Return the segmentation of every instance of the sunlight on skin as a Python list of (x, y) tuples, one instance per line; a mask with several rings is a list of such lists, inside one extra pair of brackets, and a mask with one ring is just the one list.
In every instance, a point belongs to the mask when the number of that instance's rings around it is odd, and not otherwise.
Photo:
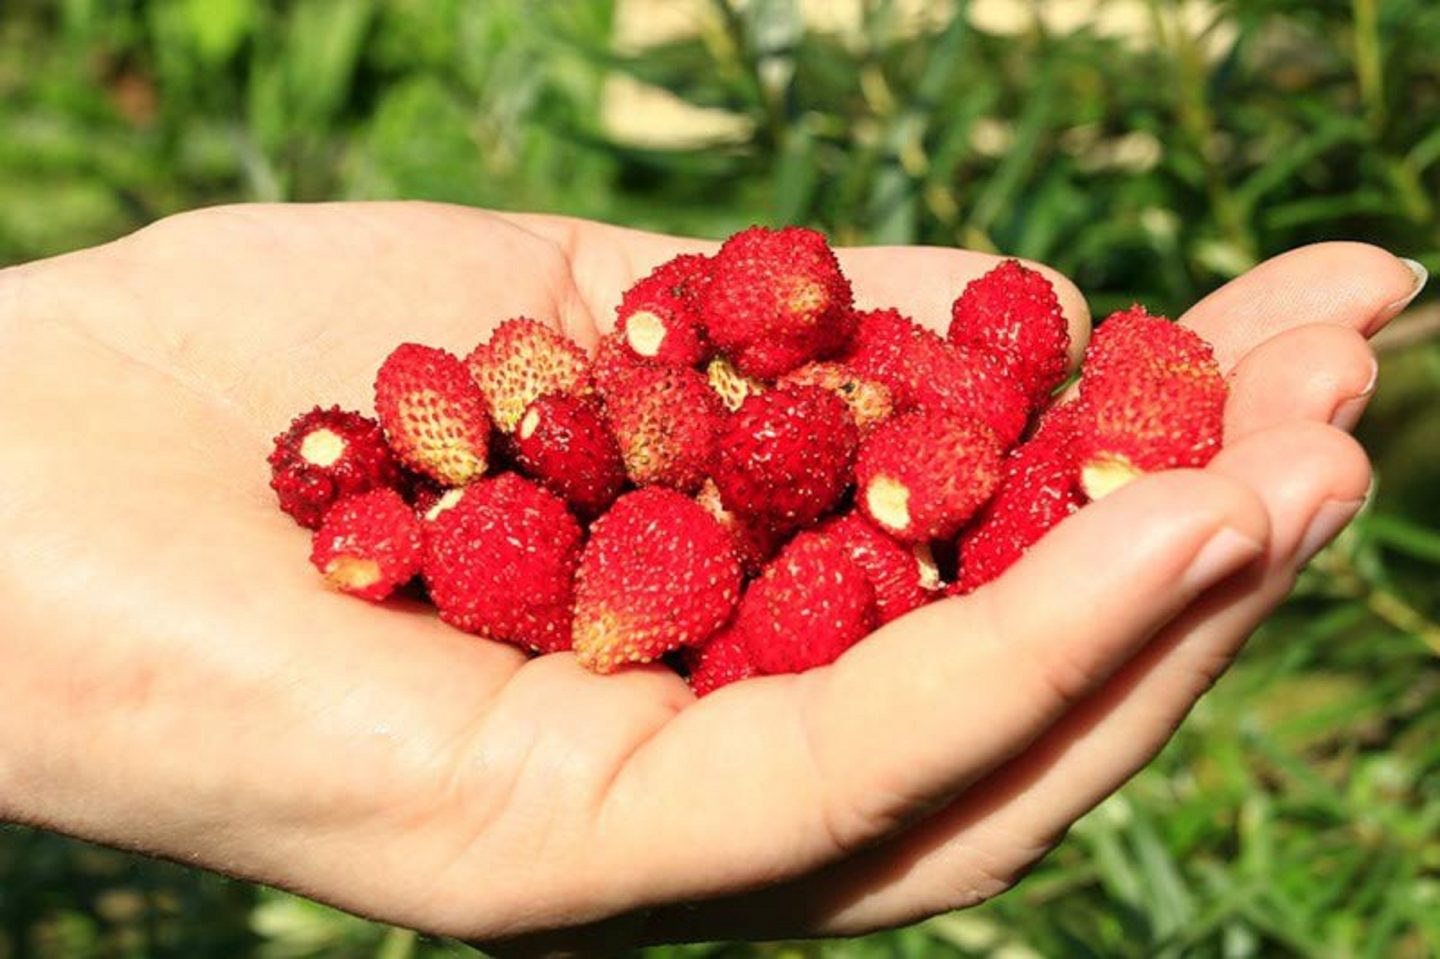
[[(378, 361), (402, 339), (466, 352), (502, 319), (522, 313), (555, 324), (588, 345), (609, 325), (622, 290), (663, 259), (712, 245), (551, 217), (504, 216), (425, 203), (222, 208), (171, 219), (116, 244), (0, 274), (0, 444), (0, 603), (6, 671), (0, 672), (0, 815), (290, 888), (369, 916), (527, 951), (630, 940), (850, 933), (905, 922), (1001, 891), (1075, 819), (1149, 759), (1259, 618), (1284, 596), (1321, 503), (1361, 496), (1369, 470), (1357, 447), (1324, 422), (1368, 384), (1372, 361), (1362, 335), (1374, 333), (1414, 280), (1388, 253), (1354, 245), (1317, 246), (1265, 264), (1186, 316), (1235, 370), (1227, 427), (1234, 440), (1209, 470), (1140, 481), (1066, 523), (993, 588), (904, 617), (824, 671), (742, 684), (695, 705), (681, 680), (657, 666), (596, 678), (562, 655), (527, 662), (518, 651), (455, 633), (419, 606), (369, 607), (325, 590), (306, 562), (306, 535), (272, 507), (264, 464), (271, 436), (316, 402), (366, 409)], [(842, 251), (862, 306), (893, 305), (942, 330), (953, 295), (997, 259), (948, 249)], [(1204, 544), (1233, 528), (1267, 552), (1237, 577), (1244, 551), (1194, 579)], [(1068, 576), (1120, 541), (1134, 546), (1107, 576)], [(1077, 290), (1059, 286), (1079, 348), (1090, 321)], [(1060, 641), (1049, 632), (1080, 610), (1089, 627)]]

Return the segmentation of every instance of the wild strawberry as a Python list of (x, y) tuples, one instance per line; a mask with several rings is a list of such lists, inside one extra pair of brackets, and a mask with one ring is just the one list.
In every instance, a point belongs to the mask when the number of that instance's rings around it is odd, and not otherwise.
[(857, 503), (867, 517), (896, 538), (909, 543), (949, 537), (985, 503), (1000, 482), (1002, 449), (992, 430), (948, 411), (921, 409), (881, 424), (861, 445), (856, 459)]
[(313, 538), (311, 561), (331, 585), (340, 590), (373, 602), (384, 600), (397, 588), (415, 577), (420, 570), (423, 548), (420, 525), (412, 509), (395, 490), (382, 487), (346, 498), (331, 508)]
[(560, 498), (516, 474), (508, 473), (469, 484), (458, 497), (458, 501), (428, 521), (423, 576), (441, 619), (466, 632), (542, 652), (560, 651), (570, 648), (574, 572), (579, 558), (582, 534), (580, 526)]
[(861, 435), (868, 433), (871, 428), (891, 416), (895, 411), (895, 401), (889, 388), (878, 380), (862, 376), (842, 363), (827, 361), (808, 363), (786, 374), (777, 381), (777, 386), (794, 385), (818, 386), (831, 392), (845, 402)]
[(780, 537), (772, 527), (741, 517), (725, 508), (719, 491), (712, 479), (706, 479), (694, 499), (731, 535), (732, 545), (746, 575), (755, 575), (775, 553), (779, 546)]
[(861, 568), (875, 592), (878, 623), (884, 624), (929, 602), (938, 583), (938, 576), (926, 546), (923, 556), (882, 532), (854, 511), (817, 526), (815, 533), (838, 547)]
[(1035, 438), (1009, 452), (1004, 462), (1004, 477), (995, 495), (960, 538), (957, 592), (968, 593), (1001, 575), (1049, 530), (1085, 503), (1078, 485), (1077, 466), (1067, 433), (1073, 434), (1073, 416), (1049, 421), (1055, 424), (1072, 423), (1069, 427), (1058, 425), (1040, 429)]
[(726, 410), (733, 412), (738, 409), (747, 397), (763, 393), (767, 387), (764, 383), (744, 375), (725, 356), (715, 356), (706, 366), (706, 377), (711, 388), (719, 398)]
[(822, 233), (796, 227), (775, 230), (753, 227), (729, 237), (715, 257), (704, 301), (704, 324), (714, 344), (733, 360), (740, 372), (763, 380), (774, 378), (810, 360), (834, 355), (845, 348), (854, 328), (851, 289)]
[(863, 570), (840, 545), (814, 532), (802, 532), (791, 541), (748, 588), (737, 611), (736, 625), (751, 660), (761, 674), (799, 673), (831, 662), (875, 628), (877, 621), (875, 592)]
[(691, 369), (675, 367), (650, 367), (634, 369), (606, 397), (606, 414), (631, 480), (640, 485), (666, 485), (686, 493), (696, 491), (712, 466), (717, 431), (723, 420), (723, 410), (701, 374)]
[(491, 421), (485, 407), (485, 400), (459, 360), (447, 351), (407, 342), (391, 353), (382, 364), (375, 381), (375, 407), (392, 449), (405, 465), (447, 486), (462, 486), (483, 474), (488, 467)]
[(327, 510), (342, 498), (381, 487), (391, 487), (400, 483), (402, 473), (386, 444), (379, 423), (358, 413), (343, 411), (337, 406), (326, 410), (317, 406), (309, 412), (296, 417), (285, 432), (276, 437), (268, 460), (271, 470), (271, 487), (276, 493), (281, 509), (306, 528), (318, 528)]
[(1038, 404), (1064, 380), (1068, 364), (1070, 339), (1068, 327), (1053, 286), (1043, 275), (1011, 258), (969, 284), (953, 304), (948, 339), (953, 344), (969, 347), (992, 356), (1007, 377)]
[(1076, 457), (1080, 464), (1081, 486), (1091, 499), (1099, 499), (1143, 473), (1173, 468), (1204, 466), (1221, 447), (1227, 387), (1209, 345), (1189, 330), (1138, 309), (1114, 316), (1101, 326), (1083, 369), (1077, 418)]
[(777, 530), (786, 531), (808, 525), (833, 507), (851, 480), (851, 470), (858, 434), (846, 404), (832, 393), (815, 386), (780, 387), (749, 398), (730, 417), (719, 435), (718, 450), (712, 476), (727, 509)]
[(662, 365), (695, 366), (704, 361), (710, 351), (700, 315), (698, 291), (708, 283), (709, 258), (696, 255), (683, 255), (666, 262), (626, 291), (617, 310), (617, 329), (630, 349), (638, 356)]
[(738, 601), (742, 575), (727, 532), (693, 500), (665, 488), (646, 488), (625, 495), (594, 523), (577, 572), (573, 637), (580, 664), (596, 672), (609, 673), (626, 663), (650, 662), (673, 650), (703, 642), (726, 622)]
[(1031, 409), (1031, 399), (1011, 381), (995, 359), (974, 349), (953, 345), (894, 310), (880, 310), (861, 314), (860, 324), (845, 364), (862, 377), (879, 381), (891, 390), (897, 413), (917, 408), (946, 409), (976, 419), (990, 427), (1006, 447), (1018, 439), (1025, 429)]
[(560, 333), (533, 319), (521, 317), (508, 320), (498, 326), (486, 342), (476, 347), (465, 360), (465, 364), (486, 398), (492, 418), (503, 434), (511, 433), (527, 406), (540, 396), (549, 393), (584, 395), (592, 391), (588, 358), (580, 347)]
[(618, 447), (600, 411), (589, 401), (565, 394), (547, 394), (530, 403), (517, 425), (513, 437), (517, 460), (522, 470), (571, 503), (583, 518), (598, 515), (614, 501), (625, 481), (625, 471)]
[(695, 695), (701, 698), (729, 684), (758, 675), (758, 671), (750, 659), (749, 651), (734, 624), (722, 628), (701, 646), (683, 649), (682, 654), (688, 673), (687, 681)]

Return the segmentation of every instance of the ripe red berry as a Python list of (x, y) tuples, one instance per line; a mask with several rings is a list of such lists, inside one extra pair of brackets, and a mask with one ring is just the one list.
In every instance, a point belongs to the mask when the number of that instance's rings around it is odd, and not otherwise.
[(573, 633), (575, 651), (582, 666), (604, 674), (628, 663), (650, 662), (673, 650), (702, 643), (728, 620), (739, 597), (742, 574), (727, 532), (698, 503), (672, 490), (648, 487), (623, 496), (594, 523), (577, 572)]
[(792, 386), (773, 389), (748, 399), (730, 416), (719, 436), (718, 450), (712, 476), (727, 509), (782, 532), (808, 525), (832, 508), (851, 481), (851, 469), (859, 433), (843, 400), (817, 386)]
[(701, 646), (683, 650), (682, 654), (688, 673), (687, 682), (697, 697), (702, 698), (722, 687), (758, 675), (758, 671), (750, 659), (749, 650), (733, 624), (723, 628)]
[(889, 418), (896, 410), (896, 404), (890, 388), (878, 380), (862, 376), (843, 363), (828, 361), (819, 361), (807, 364), (786, 374), (777, 381), (777, 386), (794, 385), (818, 386), (829, 391), (845, 402), (861, 435), (867, 434), (871, 428)]
[(378, 488), (341, 500), (330, 509), (312, 541), (311, 562), (333, 587), (372, 602), (382, 601), (420, 572), (423, 549), (420, 523), (413, 510), (394, 489)]
[(815, 532), (802, 532), (791, 541), (748, 588), (738, 609), (736, 624), (750, 659), (761, 673), (774, 674), (799, 672), (830, 663), (875, 628), (877, 621), (875, 592), (862, 568), (837, 544)]
[(486, 342), (476, 347), (465, 360), (465, 365), (487, 399), (491, 417), (503, 433), (510, 434), (528, 405), (542, 395), (553, 393), (584, 395), (592, 390), (587, 356), (579, 346), (560, 333), (533, 319), (521, 317), (508, 320), (498, 326)]
[(339, 499), (376, 488), (396, 486), (401, 480), (401, 471), (385, 441), (379, 423), (358, 413), (343, 411), (337, 406), (327, 410), (317, 407), (295, 418), (287, 430), (275, 438), (269, 461), (272, 485), (282, 510), (308, 529), (318, 528), (327, 510)]
[(891, 390), (897, 413), (917, 408), (947, 409), (989, 425), (1005, 447), (1013, 443), (1025, 431), (1031, 409), (1031, 399), (1011, 381), (997, 361), (986, 354), (967, 347), (951, 345), (932, 331), (921, 327), (893, 309), (863, 313), (846, 365), (863, 377), (879, 381)]
[(952, 306), (952, 318), (948, 333), (949, 342), (989, 354), (1012, 382), (1038, 404), (1064, 380), (1068, 364), (1070, 340), (1068, 326), (1053, 286), (1043, 275), (1011, 258), (969, 284)]
[(701, 373), (691, 369), (675, 367), (644, 367), (624, 377), (606, 397), (606, 415), (624, 461), (628, 477), (638, 485), (666, 485), (686, 493), (697, 490), (713, 463), (716, 434), (723, 421), (723, 409)]
[(779, 230), (753, 227), (729, 237), (713, 260), (711, 276), (704, 298), (704, 324), (714, 344), (730, 358), (743, 374), (761, 379), (774, 378), (810, 360), (832, 356), (844, 349), (854, 329), (851, 289), (822, 233), (794, 226)]
[(853, 510), (816, 528), (815, 532), (837, 546), (861, 568), (875, 592), (878, 624), (885, 624), (935, 599), (938, 577), (927, 549), (923, 556), (916, 556), (915, 547), (907, 547), (881, 531)]
[(484, 398), (458, 359), (447, 351), (407, 342), (391, 353), (382, 364), (375, 381), (375, 407), (392, 449), (403, 464), (447, 486), (461, 486), (482, 475), (488, 467), (491, 420), (486, 411)]
[(1073, 415), (1049, 421), (1057, 425), (1044, 428), (1031, 440), (1010, 452), (1003, 463), (1005, 475), (994, 497), (962, 535), (959, 542), (959, 573), (956, 592), (968, 593), (1001, 575), (1047, 532), (1085, 503), (1078, 485), (1077, 464), (1070, 443), (1073, 432)]
[(662, 264), (626, 292), (617, 310), (617, 330), (630, 350), (640, 357), (663, 365), (696, 366), (707, 358), (711, 349), (702, 324), (699, 295), (708, 282), (710, 258), (697, 255), (682, 255)]
[(895, 418), (877, 428), (861, 445), (856, 460), (857, 504), (866, 516), (891, 535), (907, 543), (949, 538), (988, 500), (1000, 481), (1002, 449), (992, 430), (948, 411), (921, 410)]
[(1137, 308), (1107, 320), (1098, 331), (1082, 371), (1076, 444), (1082, 486), (1089, 498), (1098, 499), (1145, 472), (1205, 465), (1221, 446), (1227, 387), (1209, 345), (1191, 331)]
[(522, 470), (568, 501), (583, 518), (598, 515), (614, 501), (625, 481), (625, 471), (618, 447), (599, 409), (590, 401), (565, 394), (547, 394), (530, 403), (517, 425), (513, 437), (517, 460)]
[(560, 498), (516, 474), (508, 473), (469, 484), (458, 497), (458, 501), (427, 522), (424, 580), (443, 620), (464, 631), (542, 652), (560, 651), (570, 648), (574, 571), (580, 555), (582, 530)]

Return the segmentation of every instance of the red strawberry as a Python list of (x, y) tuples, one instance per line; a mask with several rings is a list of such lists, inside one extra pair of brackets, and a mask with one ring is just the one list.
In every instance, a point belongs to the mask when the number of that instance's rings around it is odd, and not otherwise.
[(1053, 286), (1043, 275), (1011, 258), (969, 284), (953, 304), (948, 341), (992, 355), (1007, 377), (1038, 404), (1064, 380), (1068, 364), (1070, 340), (1068, 327)]
[(878, 623), (884, 624), (929, 602), (932, 598), (938, 576), (926, 549), (923, 559), (909, 548), (882, 532), (854, 511), (818, 526), (815, 532), (839, 548), (859, 566), (875, 591)]
[(736, 627), (732, 625), (723, 628), (701, 646), (683, 650), (682, 655), (688, 671), (688, 682), (695, 695), (701, 698), (729, 684), (758, 675), (758, 671), (750, 660), (749, 652)]
[(784, 532), (808, 525), (833, 507), (849, 483), (858, 434), (847, 406), (833, 394), (816, 386), (780, 387), (746, 399), (721, 430), (713, 477), (726, 509)]
[(343, 411), (337, 406), (327, 410), (317, 407), (295, 418), (286, 432), (276, 437), (268, 461), (271, 468), (271, 487), (276, 493), (281, 509), (306, 528), (318, 528), (327, 510), (339, 499), (376, 488), (396, 486), (402, 479), (401, 471), (386, 444), (379, 423), (358, 413)]
[(777, 386), (796, 385), (807, 385), (820, 387), (834, 394), (846, 404), (861, 435), (867, 434), (872, 427), (889, 418), (897, 409), (890, 388), (878, 380), (861, 376), (843, 363), (828, 361), (808, 363), (786, 374), (777, 381)]
[(482, 475), (488, 467), (491, 420), (485, 409), (485, 400), (459, 360), (445, 351), (408, 342), (391, 353), (380, 367), (375, 384), (375, 407), (393, 451), (405, 465), (447, 486), (461, 486)]
[(560, 498), (516, 474), (508, 473), (467, 485), (457, 502), (428, 522), (423, 573), (426, 584), (443, 620), (464, 631), (542, 652), (560, 651), (570, 648), (574, 572), (579, 558), (582, 534), (580, 526)]
[(960, 569), (956, 591), (965, 594), (1000, 576), (1049, 530), (1083, 505), (1084, 499), (1078, 487), (1077, 465), (1070, 444), (1074, 429), (1073, 416), (1052, 417), (1033, 439), (1008, 453), (1004, 463), (1005, 475), (995, 496), (959, 540)]
[(577, 573), (573, 636), (580, 664), (598, 673), (609, 673), (627, 663), (650, 662), (671, 651), (703, 642), (728, 620), (739, 597), (742, 574), (727, 532), (693, 500), (665, 488), (646, 488), (627, 494), (593, 524)]
[(836, 543), (814, 532), (803, 532), (792, 540), (749, 587), (740, 603), (736, 623), (752, 663), (763, 674), (793, 673), (828, 664), (874, 629), (877, 621), (875, 592), (861, 567)]
[(779, 545), (779, 536), (771, 527), (738, 516), (724, 507), (720, 493), (713, 480), (707, 478), (694, 499), (731, 535), (733, 547), (744, 572), (748, 575), (756, 574), (775, 553)]
[(518, 462), (523, 470), (572, 504), (580, 515), (585, 517), (598, 515), (614, 501), (625, 481), (625, 471), (618, 447), (600, 411), (589, 401), (565, 394), (547, 394), (531, 403), (517, 425), (513, 438)]
[(382, 487), (346, 498), (330, 509), (312, 541), (311, 562), (334, 588), (373, 602), (384, 600), (396, 589), (415, 577), (420, 570), (423, 548), (420, 525), (412, 509), (395, 490)]
[(703, 329), (699, 308), (699, 292), (708, 282), (709, 258), (696, 255), (683, 255), (666, 262), (626, 292), (617, 310), (617, 329), (630, 349), (638, 356), (663, 365), (696, 366), (708, 357), (710, 346)]
[(486, 342), (476, 347), (464, 361), (471, 375), (486, 397), (492, 418), (501, 431), (510, 434), (528, 405), (542, 395), (550, 393), (584, 395), (592, 391), (588, 358), (580, 347), (560, 333), (533, 319), (522, 317), (508, 320), (498, 326)]
[(878, 427), (861, 445), (856, 459), (857, 503), (866, 516), (891, 535), (908, 543), (951, 537), (988, 499), (1000, 481), (1002, 448), (992, 431), (954, 413), (922, 409), (896, 418)]
[(948, 409), (983, 422), (995, 432), (1004, 446), (1010, 445), (1024, 432), (1031, 409), (1031, 399), (1010, 380), (996, 360), (985, 354), (966, 347), (955, 346), (892, 309), (861, 313), (860, 324), (845, 364), (862, 377), (879, 381), (891, 390), (897, 413), (917, 408)]
[(779, 230), (753, 227), (729, 237), (713, 260), (711, 276), (704, 298), (704, 324), (716, 346), (726, 354), (745, 375), (769, 380), (811, 360), (833, 355), (844, 349), (854, 329), (851, 289), (822, 233), (794, 226)]
[(1219, 449), (1223, 439), (1223, 419), (1228, 390), (1210, 346), (1191, 331), (1138, 308), (1108, 319), (1097, 333), (1083, 369), (1077, 417), (1076, 457), (1081, 467), (1081, 485), (1090, 499), (1099, 499), (1141, 474), (1171, 468), (1204, 466)]
[(637, 368), (617, 384), (606, 397), (606, 414), (631, 480), (640, 485), (666, 485), (685, 492), (696, 491), (712, 466), (717, 432), (723, 420), (723, 410), (701, 374), (693, 370), (675, 367)]

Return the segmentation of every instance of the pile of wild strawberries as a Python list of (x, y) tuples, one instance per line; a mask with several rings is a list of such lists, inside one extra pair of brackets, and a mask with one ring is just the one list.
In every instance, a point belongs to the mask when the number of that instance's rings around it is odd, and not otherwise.
[(334, 408), (305, 412), (277, 440), (269, 461), (281, 508), (315, 532), (311, 560), (333, 587), (376, 602), (418, 577), (442, 619), (461, 630), (542, 653), (573, 650), (581, 664), (601, 674), (669, 655), (699, 695), (749, 676), (803, 671), (830, 662), (877, 627), (939, 597), (969, 592), (998, 576), (1062, 518), (1144, 472), (1205, 463), (1220, 446), (1226, 387), (1208, 345), (1192, 333), (1137, 306), (1106, 319), (1087, 350), (1076, 400), (1045, 408), (1067, 375), (1068, 329), (1054, 290), (1043, 276), (1011, 259), (968, 285), (955, 301), (946, 338), (891, 309), (859, 310), (831, 247), (817, 231), (755, 227), (732, 236), (713, 257), (686, 254), (661, 265), (623, 295), (616, 326), (591, 355), (544, 324), (525, 318), (507, 320), (465, 358), (417, 344), (402, 344), (382, 362), (375, 385), (376, 419)]

